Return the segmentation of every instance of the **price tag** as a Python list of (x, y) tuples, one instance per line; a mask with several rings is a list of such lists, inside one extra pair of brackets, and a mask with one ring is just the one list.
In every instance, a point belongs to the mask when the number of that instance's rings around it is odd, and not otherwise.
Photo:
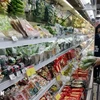
[(22, 73), (25, 74), (26, 72), (25, 67), (23, 70), (22, 68)]
[(17, 77), (20, 77), (22, 75), (21, 72), (22, 71), (18, 71), (17, 73), (16, 71)]
[(60, 100), (61, 97), (60, 94), (57, 94), (55, 97), (56, 100)]
[(29, 69), (31, 70), (30, 71), (31, 75), (36, 74), (36, 71), (34, 67), (33, 67)]
[(15, 36), (13, 36), (11, 37), (13, 41), (18, 41), (18, 38)]
[(61, 79), (61, 75), (60, 74), (56, 76), (57, 81), (60, 81)]
[(64, 75), (64, 71), (61, 71), (61, 74)]
[(36, 71), (34, 67), (32, 66), (31, 66), (27, 68), (26, 72), (27, 76), (31, 76), (36, 73)]
[(14, 74), (10, 74), (12, 75), (9, 75), (10, 79), (12, 80), (16, 79), (16, 76)]

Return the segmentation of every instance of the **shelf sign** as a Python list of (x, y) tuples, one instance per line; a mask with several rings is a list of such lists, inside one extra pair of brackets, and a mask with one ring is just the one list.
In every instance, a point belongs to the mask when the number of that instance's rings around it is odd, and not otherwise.
[(61, 71), (61, 74), (64, 75), (64, 71)]
[(33, 66), (29, 66), (26, 70), (27, 77), (28, 76), (33, 76), (31, 75), (36, 74), (36, 71), (34, 67)]
[(61, 80), (61, 74), (60, 73), (56, 76), (56, 80), (59, 81)]
[(17, 77), (20, 77), (22, 75), (21, 72), (22, 71), (18, 71), (17, 73), (16, 71)]
[(13, 36), (11, 37), (13, 41), (18, 41), (18, 38), (15, 36)]
[(61, 97), (60, 94), (57, 94), (55, 97), (56, 100), (60, 100)]

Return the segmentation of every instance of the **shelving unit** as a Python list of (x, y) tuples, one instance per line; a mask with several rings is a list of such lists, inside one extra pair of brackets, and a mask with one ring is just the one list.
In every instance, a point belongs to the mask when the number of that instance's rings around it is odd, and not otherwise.
[[(64, 54), (68, 51), (74, 48), (75, 48), (83, 42), (85, 41), (82, 41), (82, 42), (76, 45), (71, 47), (72, 48), (67, 49), (62, 52), (61, 52), (58, 54), (45, 61), (42, 62), (37, 65), (34, 66), (34, 67), (36, 71), (48, 64), (53, 61), (60, 56)], [(16, 83), (20, 80), (24, 78), (25, 76), (23, 73), (21, 76), (16, 78), (17, 79), (10, 81), (12, 80), (5, 80), (0, 83), (0, 91), (1, 91)], [(66, 70), (67, 66), (63, 68), (62, 71)]]
[[(86, 18), (89, 18), (84, 12), (83, 17), (80, 14), (80, 10), (79, 12), (75, 9), (79, 7), (74, 8), (69, 2), (70, 0), (36, 0), (32, 1), (32, 0), (24, 2), (23, 0), (12, 0), (10, 1), (4, 0), (0, 2), (0, 12), (3, 8), (3, 13), (6, 13), (2, 16), (1, 14), (0, 20), (1, 18), (0, 27), (0, 47), (1, 51), (0, 60), (0, 79), (2, 80), (0, 83), (0, 90), (1, 94), (4, 92), (4, 97), (10, 98), (12, 99), (13, 98), (17, 100), (21, 99), (30, 100), (40, 100), (41, 97), (48, 99), (50, 94), (52, 100), (53, 100), (55, 95), (61, 93), (63, 88), (69, 80), (72, 81), (71, 76), (73, 73), (78, 67), (77, 57), (75, 57), (76, 49), (79, 50), (76, 47), (83, 45), (87, 47), (81, 51), (78, 55), (82, 54), (85, 50), (87, 50), (93, 41), (93, 36), (88, 34), (93, 33), (93, 27), (90, 22), (84, 19), (86, 15)], [(88, 88), (86, 100), (91, 100), (92, 95), (93, 79), (93, 68), (92, 70)], [(79, 0), (76, 4), (76, 0), (74, 5), (78, 4), (81, 8), (82, 7), (84, 6), (79, 3)], [(73, 66), (67, 64), (67, 59), (72, 59), (68, 61), (73, 64), (71, 65)], [(62, 87), (59, 81), (56, 80), (62, 80)], [(10, 87), (13, 85), (17, 86), (10, 89)], [(11, 74), (13, 79), (9, 78), (8, 80), (8, 78)], [(18, 16), (20, 13), (21, 15), (23, 11), (23, 16)], [(51, 86), (55, 91), (56, 92), (52, 91)], [(49, 83), (45, 86), (43, 85), (47, 83), (45, 82)], [(13, 11), (13, 8), (17, 8), (15, 9)], [(26, 78), (29, 80), (24, 80)], [(60, 90), (57, 92), (58, 88)], [(46, 93), (48, 94), (47, 96), (46, 98)], [(64, 98), (65, 96), (67, 94), (64, 94)], [(61, 78), (58, 76), (61, 75)], [(19, 17), (23, 17), (23, 19), (21, 18)], [(84, 43), (82, 42), (86, 42), (86, 44)], [(7, 38), (10, 37), (10, 39)], [(74, 76), (73, 79), (75, 79)], [(48, 90), (51, 89), (51, 91)], [(84, 29), (86, 28), (87, 30)], [(19, 47), (22, 46), (24, 47)], [(17, 48), (12, 48), (15, 47)], [(66, 65), (65, 67), (63, 66)], [(82, 68), (80, 71), (81, 72)], [(65, 73), (63, 72), (66, 71)], [(52, 81), (47, 81), (50, 80)], [(40, 86), (40, 91), (39, 89)], [(51, 95), (54, 94), (53, 96)], [(1, 95), (0, 96), (1, 99)]]
[(64, 38), (73, 37), (71, 36), (75, 34), (66, 34), (68, 35), (57, 36), (49, 38), (50, 37), (44, 38), (35, 38), (23, 39), (16, 41), (7, 40), (3, 41), (0, 41), (0, 49), (2, 49), (12, 47), (22, 46), (27, 45), (35, 44), (49, 42), (53, 42), (57, 40), (58, 39)]
[(68, 51), (72, 49), (77, 47), (79, 44), (76, 45), (71, 47), (72, 48), (67, 49), (60, 53), (54, 56), (47, 60), (42, 62), (37, 65), (34, 66), (35, 70), (39, 70), (39, 69), (53, 61), (60, 56), (64, 54)]
[[(48, 64), (53, 61), (61, 55), (62, 55), (67, 52), (67, 51), (72, 49), (78, 46), (80, 44), (77, 44), (77, 45), (70, 48), (58, 54), (43, 62), (39, 63), (39, 64), (34, 66), (35, 70), (38, 70)], [(23, 74), (19, 77), (21, 78), (17, 78), (14, 80), (13, 81), (9, 80), (2, 81), (0, 84), (0, 91), (1, 91), (12, 85), (16, 83), (20, 80), (24, 78), (25, 76)]]
[[(91, 73), (90, 77), (91, 75), (88, 88), (89, 89), (87, 93), (86, 100), (92, 100), (93, 90), (93, 75), (94, 69), (92, 67), (91, 72)], [(92, 37), (90, 40), (91, 40), (87, 45), (85, 49), (82, 50), (79, 54), (79, 55), (84, 52), (84, 50), (88, 49), (93, 42), (94, 41)], [(63, 84), (60, 89), (57, 93), (57, 94), (60, 93), (65, 85), (66, 84)], [(68, 67), (68, 65), (66, 65), (61, 71), (61, 72), (66, 70)], [(77, 58), (73, 58), (73, 59), (68, 62), (70, 62), (74, 59), (75, 59)], [(88, 41), (88, 40), (87, 39), (87, 41)]]
[[(6, 40), (4, 41), (0, 41), (0, 49), (8, 48), (13, 47), (22, 46), (27, 45), (36, 44), (48, 42), (53, 42), (59, 39), (70, 38), (68, 37), (77, 36), (75, 35), (81, 36), (78, 34), (66, 34), (68, 35), (57, 36), (49, 38), (48, 37), (46, 38), (35, 38), (23, 39), (16, 41)], [(84, 34), (83, 36), (85, 36)]]

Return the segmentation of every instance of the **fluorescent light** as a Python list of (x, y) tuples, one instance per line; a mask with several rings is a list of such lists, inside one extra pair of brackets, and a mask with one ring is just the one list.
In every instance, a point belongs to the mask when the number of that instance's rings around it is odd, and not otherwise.
[(74, 7), (68, 2), (69, 1), (64, 0), (63, 1), (67, 4), (72, 8)]
[(95, 17), (100, 17), (100, 14), (99, 14)]
[(88, 10), (86, 11), (90, 18), (90, 19), (94, 19), (95, 17), (94, 18), (94, 14), (93, 10)]
[(90, 4), (91, 4), (91, 0), (80, 0), (83, 5), (83, 6), (89, 3)]
[[(91, 20), (93, 18), (94, 20), (95, 16), (94, 18), (94, 14), (93, 10), (86, 10), (87, 13)], [(84, 7), (84, 9), (86, 4), (90, 4), (92, 9), (91, 0), (80, 0), (82, 4)]]
[(82, 19), (86, 21), (86, 18), (85, 20), (83, 16), (82, 18), (82, 16), (76, 9), (75, 11)]

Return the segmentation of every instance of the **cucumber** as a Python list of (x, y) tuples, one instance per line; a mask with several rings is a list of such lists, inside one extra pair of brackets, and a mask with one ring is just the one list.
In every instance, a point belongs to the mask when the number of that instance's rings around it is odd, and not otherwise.
[(93, 62), (93, 64), (96, 60), (96, 58), (91, 56), (90, 56), (83, 58), (82, 61), (84, 64), (89, 62)]
[(16, 12), (16, 15), (24, 15), (24, 12)]
[(84, 70), (85, 70), (92, 66), (93, 62), (89, 62), (89, 63), (84, 64), (79, 67)]
[(21, 0), (12, 0), (8, 6), (8, 11), (9, 15), (14, 16), (19, 15), (23, 15), (24, 13), (24, 2)]
[(12, 0), (10, 4), (12, 5), (16, 5), (17, 4), (16, 0)]
[(16, 5), (18, 8), (22, 8), (23, 10), (24, 7), (25, 6), (17, 3)]
[(22, 13), (20, 12), (24, 13), (23, 9), (18, 8), (17, 10), (16, 8), (16, 12), (19, 12)]
[(22, 5), (24, 4), (22, 0), (16, 0), (16, 2)]

